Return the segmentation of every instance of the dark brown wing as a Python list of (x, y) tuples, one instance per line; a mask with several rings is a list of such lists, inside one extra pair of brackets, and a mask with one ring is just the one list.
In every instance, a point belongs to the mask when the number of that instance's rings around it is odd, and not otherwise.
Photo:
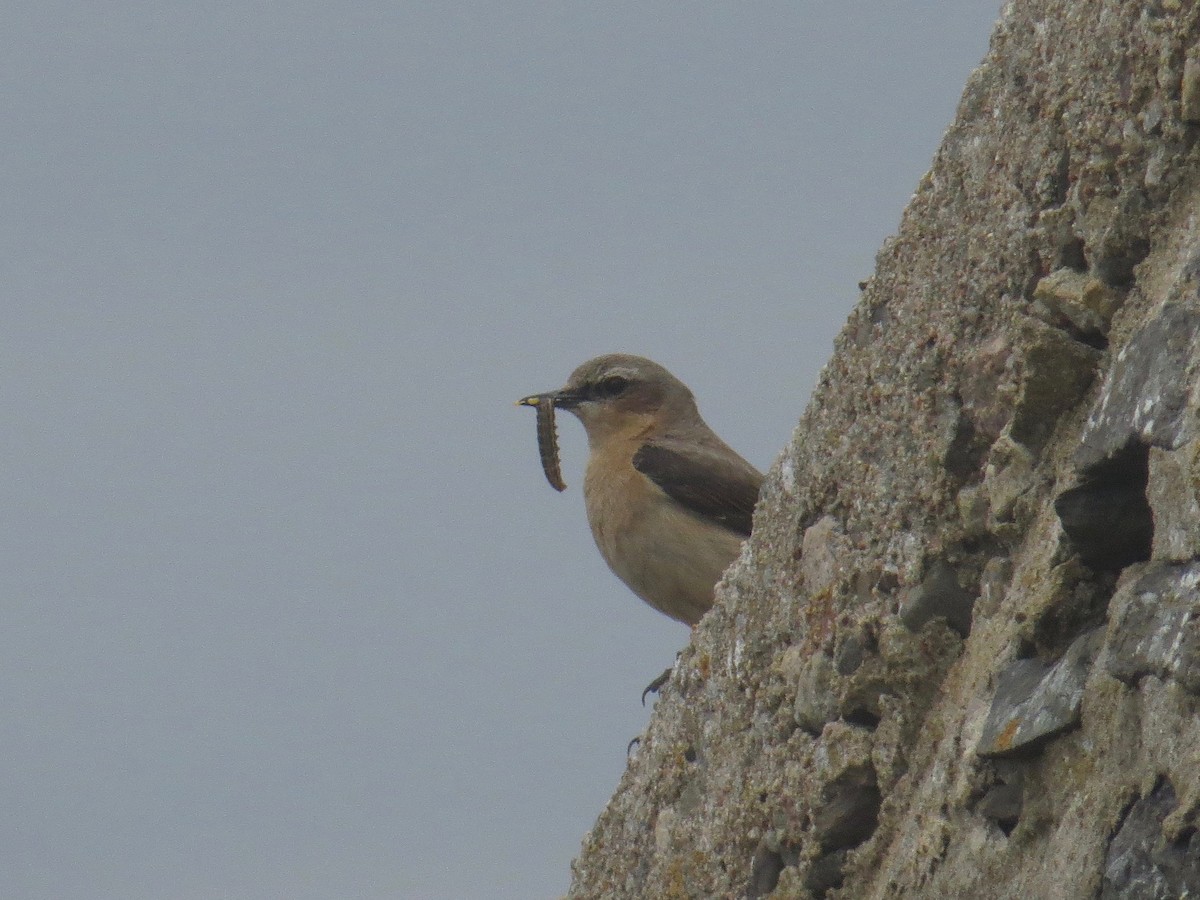
[(633, 456), (633, 465), (673, 499), (692, 512), (741, 535), (747, 536), (751, 533), (752, 515), (763, 477), (751, 466), (728, 450), (722, 453), (700, 445), (671, 441), (645, 443)]

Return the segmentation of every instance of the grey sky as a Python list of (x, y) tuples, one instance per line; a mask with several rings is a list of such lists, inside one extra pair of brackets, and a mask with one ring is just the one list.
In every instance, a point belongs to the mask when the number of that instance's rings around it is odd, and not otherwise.
[(710, 424), (763, 470), (787, 440), (875, 254), (926, 167), (1000, 9), (997, 1), (753, 4), (44, 2), (10, 5), (0, 17), (4, 117), (0, 406), (6, 420), (0, 628), (1, 896), (27, 898), (531, 898), (563, 893), (571, 857), (621, 775), (626, 742), (646, 724), (637, 694), (687, 640), (687, 630), (641, 605), (604, 567), (587, 533), (580, 494), (583, 430), (561, 421), (566, 494), (552, 492), (538, 469), (532, 413), (512, 406), (517, 396), (558, 386), (584, 358), (614, 349), (651, 355), (691, 385)]

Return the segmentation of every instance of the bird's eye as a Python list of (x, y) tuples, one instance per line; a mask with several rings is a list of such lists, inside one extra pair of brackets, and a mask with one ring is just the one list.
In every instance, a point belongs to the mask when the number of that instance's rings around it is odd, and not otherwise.
[(600, 397), (607, 398), (613, 398), (618, 396), (623, 393), (629, 387), (629, 382), (627, 378), (617, 375), (614, 375), (603, 378), (596, 386), (596, 392)]

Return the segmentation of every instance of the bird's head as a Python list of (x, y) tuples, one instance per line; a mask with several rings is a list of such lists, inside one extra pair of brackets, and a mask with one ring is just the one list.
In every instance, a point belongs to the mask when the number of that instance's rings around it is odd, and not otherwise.
[(636, 436), (648, 434), (678, 421), (689, 421), (697, 415), (694, 397), (689, 389), (662, 366), (646, 358), (627, 354), (608, 354), (586, 361), (572, 373), (564, 387), (557, 391), (525, 398), (520, 403), (534, 405), (547, 396), (556, 408), (568, 410), (581, 420), (593, 447), (615, 436)]

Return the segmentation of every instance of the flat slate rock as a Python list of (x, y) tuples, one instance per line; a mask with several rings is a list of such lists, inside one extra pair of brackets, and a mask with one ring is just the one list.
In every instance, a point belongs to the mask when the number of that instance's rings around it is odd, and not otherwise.
[(1083, 469), (1108, 459), (1137, 442), (1174, 450), (1188, 439), (1188, 417), (1186, 413), (1191, 384), (1187, 374), (1195, 364), (1197, 336), (1200, 332), (1200, 310), (1178, 303), (1166, 304), (1160, 313), (1139, 330), (1116, 356), (1095, 407), (1086, 424), (1076, 456), (1076, 464)]
[(1148, 675), (1174, 680), (1191, 693), (1200, 693), (1200, 561), (1184, 564), (1156, 563), (1136, 581), (1126, 586), (1115, 595), (1111, 606), (1113, 622), (1107, 644), (1106, 668), (1113, 676), (1130, 685), (1136, 685), (1141, 678)]
[(1018, 660), (1008, 665), (999, 675), (997, 689), (976, 751), (982, 757), (1001, 757), (1029, 751), (1045, 741), (1079, 723), (1081, 703), (1086, 680), (1101, 637), (1101, 629), (1093, 629), (1075, 640), (1060, 660), (1052, 664), (1036, 659)]
[(1100, 900), (1158, 900), (1162, 898), (1193, 897), (1200, 895), (1200, 833), (1190, 832), (1187, 838), (1175, 843), (1167, 842), (1162, 834), (1162, 825), (1165, 818), (1178, 804), (1171, 782), (1164, 778), (1149, 795), (1140, 799), (1132, 805), (1110, 843), (1106, 857)]

